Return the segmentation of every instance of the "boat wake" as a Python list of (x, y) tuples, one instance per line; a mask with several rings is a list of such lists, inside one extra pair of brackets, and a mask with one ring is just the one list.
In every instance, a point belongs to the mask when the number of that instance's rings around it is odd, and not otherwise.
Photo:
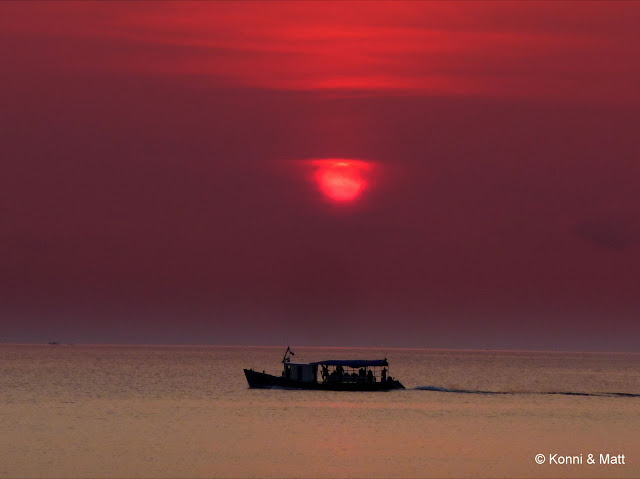
[(616, 392), (595, 392), (591, 393), (579, 392), (559, 392), (557, 391), (541, 392), (509, 391), (492, 391), (480, 390), (458, 389), (453, 389), (434, 386), (418, 386), (412, 389), (427, 391), (448, 393), (471, 394), (502, 395), (520, 395), (524, 394), (531, 395), (556, 395), (579, 396), (606, 397), (640, 397), (640, 394)]

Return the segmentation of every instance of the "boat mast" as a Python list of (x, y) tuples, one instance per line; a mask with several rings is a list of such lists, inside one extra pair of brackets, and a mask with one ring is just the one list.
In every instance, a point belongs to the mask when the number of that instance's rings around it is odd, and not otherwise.
[(291, 361), (291, 356), (292, 356), (296, 355), (291, 351), (289, 346), (288, 346), (283, 358), (282, 363), (286, 363)]

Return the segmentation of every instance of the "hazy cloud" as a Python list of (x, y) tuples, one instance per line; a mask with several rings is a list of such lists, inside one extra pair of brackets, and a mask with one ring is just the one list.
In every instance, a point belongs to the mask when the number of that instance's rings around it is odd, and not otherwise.
[(583, 239), (599, 247), (610, 250), (621, 251), (636, 245), (640, 238), (638, 225), (630, 221), (612, 217), (603, 217), (582, 222), (576, 225), (575, 230), (576, 234)]

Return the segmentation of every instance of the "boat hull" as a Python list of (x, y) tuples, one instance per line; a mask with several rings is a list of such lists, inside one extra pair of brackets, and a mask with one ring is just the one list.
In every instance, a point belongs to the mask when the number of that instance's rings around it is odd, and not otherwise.
[(385, 391), (397, 389), (405, 389), (403, 385), (398, 381), (394, 380), (383, 382), (375, 382), (371, 383), (367, 382), (359, 383), (327, 382), (328, 383), (307, 382), (292, 380), (281, 377), (255, 371), (251, 369), (243, 369), (250, 388), (267, 389), (297, 389), (320, 390), (343, 391)]

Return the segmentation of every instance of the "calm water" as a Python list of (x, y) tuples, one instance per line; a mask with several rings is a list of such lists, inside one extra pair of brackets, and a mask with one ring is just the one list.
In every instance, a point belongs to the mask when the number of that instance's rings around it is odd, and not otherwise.
[[(248, 389), (241, 368), (248, 367), (279, 374), (282, 348), (247, 348), (160, 346), (31, 346), (1, 345), (0, 350), (0, 477), (559, 477), (640, 477), (640, 354), (403, 350), (357, 350), (294, 348), (298, 362), (349, 357), (373, 359), (388, 355), (392, 375), (398, 377), (408, 390), (376, 393), (358, 393)], [(533, 458), (536, 454), (585, 455), (583, 465), (537, 465)], [(586, 465), (587, 453), (626, 454), (626, 465)], [(605, 395), (601, 393), (625, 393), (631, 396)]]

